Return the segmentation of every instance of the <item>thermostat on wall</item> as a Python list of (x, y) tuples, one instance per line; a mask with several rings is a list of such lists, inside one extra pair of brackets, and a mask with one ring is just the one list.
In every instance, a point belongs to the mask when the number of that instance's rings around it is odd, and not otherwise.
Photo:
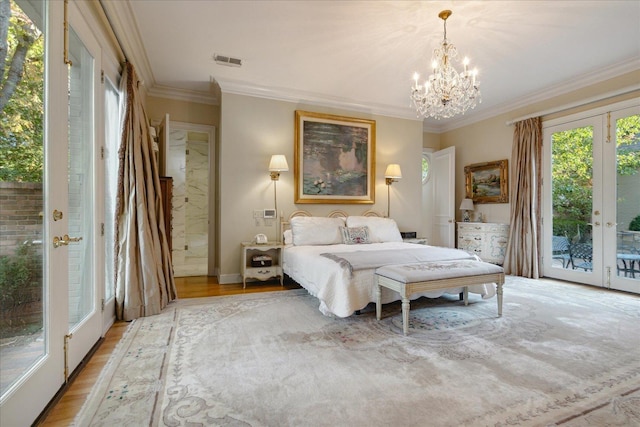
[(276, 218), (276, 210), (274, 209), (264, 209), (264, 211), (263, 218), (268, 219), (272, 219)]

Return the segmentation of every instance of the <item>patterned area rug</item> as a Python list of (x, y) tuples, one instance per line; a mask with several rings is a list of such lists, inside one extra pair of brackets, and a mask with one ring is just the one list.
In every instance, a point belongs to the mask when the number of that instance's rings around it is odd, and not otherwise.
[(141, 425), (284, 426), (411, 425), (448, 426), (640, 426), (640, 296), (554, 281), (507, 277), (503, 317), (498, 318), (495, 299), (485, 300), (471, 296), (467, 308), (455, 297), (412, 301), (408, 337), (402, 335), (400, 303), (384, 305), (382, 321), (375, 321), (375, 306), (371, 305), (360, 315), (344, 319), (323, 316), (318, 310), (318, 300), (299, 290), (186, 300), (173, 303), (161, 314), (132, 322), (75, 421), (75, 425), (88, 426)]

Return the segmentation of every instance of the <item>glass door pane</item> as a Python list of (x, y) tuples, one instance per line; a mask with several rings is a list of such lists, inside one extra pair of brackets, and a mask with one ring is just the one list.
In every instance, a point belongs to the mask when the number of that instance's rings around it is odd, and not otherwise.
[(93, 81), (94, 65), (93, 58), (72, 27), (69, 32), (69, 48), (72, 65), (69, 69), (69, 146), (68, 160), (69, 224), (68, 228), (69, 236), (69, 327), (70, 331), (94, 310), (93, 248), (93, 219), (94, 213), (93, 204), (93, 165), (94, 123)]
[[(606, 226), (608, 231), (613, 228), (616, 234), (615, 238), (616, 244), (616, 277), (611, 287), (638, 292), (640, 288), (640, 114), (632, 114), (615, 119), (615, 150), (616, 172), (615, 177), (616, 199), (615, 204), (616, 208), (615, 225), (607, 221)], [(635, 281), (636, 284), (623, 285), (618, 282)]]
[[(43, 25), (44, 7), (42, 2), (16, 2), (10, 1), (11, 17), (6, 39), (0, 42), (8, 47), (6, 71), (10, 64), (15, 64), (25, 72), (17, 80), (15, 89), (7, 101), (2, 103), (0, 119), (0, 208), (0, 345), (0, 400), (4, 400), (8, 391), (45, 355), (48, 329), (45, 320), (46, 285), (43, 272), (44, 256), (43, 242), (44, 238), (44, 129), (43, 125), (44, 109), (44, 35), (41, 29)], [(27, 49), (24, 58), (13, 54), (19, 48)]]
[(572, 270), (588, 274), (593, 273), (593, 238), (591, 221), (593, 209), (593, 126), (584, 126), (552, 133), (551, 140), (552, 163), (551, 167), (552, 185), (552, 246), (552, 267), (557, 269)]

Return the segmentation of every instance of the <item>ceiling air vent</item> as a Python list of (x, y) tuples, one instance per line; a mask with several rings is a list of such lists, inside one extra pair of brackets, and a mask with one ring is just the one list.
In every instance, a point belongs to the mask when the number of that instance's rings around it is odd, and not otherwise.
[(221, 65), (239, 67), (243, 64), (241, 59), (222, 55), (214, 54), (212, 58), (216, 61), (215, 62)]

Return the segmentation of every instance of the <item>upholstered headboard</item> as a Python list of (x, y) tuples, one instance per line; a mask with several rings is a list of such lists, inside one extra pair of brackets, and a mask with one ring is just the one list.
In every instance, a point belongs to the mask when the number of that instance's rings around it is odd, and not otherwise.
[[(305, 210), (297, 210), (292, 212), (287, 219), (281, 218), (281, 227), (280, 229), (283, 234), (285, 231), (290, 229), (290, 219), (296, 217), (310, 217), (314, 216), (309, 212)], [(329, 212), (326, 216), (330, 218), (347, 218), (349, 214), (341, 210), (336, 210)], [(372, 210), (368, 210), (361, 214), (361, 216), (374, 217), (384, 217), (380, 214)]]

